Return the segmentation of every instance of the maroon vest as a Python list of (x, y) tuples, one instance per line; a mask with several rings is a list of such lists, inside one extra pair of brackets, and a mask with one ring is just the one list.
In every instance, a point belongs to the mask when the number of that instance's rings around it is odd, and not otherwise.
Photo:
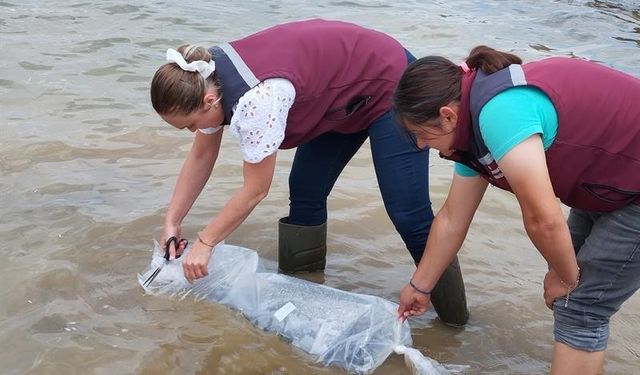
[(277, 25), (239, 40), (211, 48), (216, 62), (216, 73), (221, 82), (223, 95), (222, 103), (227, 121), (231, 118), (232, 107), (244, 93), (265, 79), (278, 77), (287, 79), (292, 82), (296, 90), (296, 97), (288, 115), (285, 137), (280, 148), (285, 149), (296, 147), (326, 132), (353, 133), (366, 129), (373, 121), (391, 108), (391, 93), (407, 64), (404, 48), (397, 41), (382, 33), (344, 22), (315, 19)]
[(571, 207), (594, 211), (611, 211), (625, 206), (630, 203), (640, 204), (640, 80), (631, 76), (596, 63), (575, 59), (563, 58), (550, 58), (522, 65), (512, 65), (488, 76), (481, 71), (466, 73), (463, 78), (459, 118), (453, 147), (456, 151), (450, 158), (472, 168), (494, 185), (506, 190), (512, 191), (480, 136), (478, 119), (482, 106), (497, 94), (513, 86), (530, 85), (542, 90), (552, 101), (558, 115), (558, 131), (554, 142), (546, 152), (546, 159), (551, 180), (556, 196), (565, 204)]

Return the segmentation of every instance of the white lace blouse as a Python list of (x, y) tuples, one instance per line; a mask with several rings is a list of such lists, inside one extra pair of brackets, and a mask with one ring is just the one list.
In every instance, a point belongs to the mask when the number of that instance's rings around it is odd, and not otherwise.
[(276, 152), (284, 138), (288, 112), (294, 101), (296, 92), (294, 86), (289, 80), (281, 78), (273, 78), (265, 80), (245, 93), (238, 101), (230, 122), (229, 130), (235, 137), (239, 138), (241, 151), (246, 162), (253, 163), (258, 163), (268, 156)]

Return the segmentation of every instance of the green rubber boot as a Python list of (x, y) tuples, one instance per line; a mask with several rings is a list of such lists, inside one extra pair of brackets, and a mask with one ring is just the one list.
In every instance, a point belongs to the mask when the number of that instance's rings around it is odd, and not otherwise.
[(326, 223), (314, 226), (293, 225), (288, 223), (288, 217), (284, 217), (279, 220), (278, 261), (278, 267), (280, 272), (287, 273), (308, 272), (321, 271), (325, 269), (326, 261), (326, 246), (327, 228)]
[(431, 303), (439, 317), (445, 324), (456, 326), (462, 326), (468, 321), (469, 315), (467, 304), (464, 284), (457, 255), (447, 268), (431, 292)]

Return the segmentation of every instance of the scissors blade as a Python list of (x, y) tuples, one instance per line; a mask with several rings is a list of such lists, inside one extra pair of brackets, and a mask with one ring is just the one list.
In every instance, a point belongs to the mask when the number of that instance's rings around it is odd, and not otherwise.
[(164, 266), (164, 263), (163, 263), (155, 269), (153, 273), (147, 278), (143, 284), (144, 287), (148, 287), (151, 283), (157, 276)]
[(169, 262), (170, 256), (170, 246), (173, 241), (176, 250), (177, 252), (180, 242), (184, 241), (185, 248), (188, 242), (185, 238), (178, 241), (177, 237), (172, 236), (165, 242), (165, 253), (164, 257), (165, 261), (161, 265), (157, 267), (154, 271), (147, 279), (143, 284), (144, 288), (145, 287), (149, 286), (157, 276), (164, 266)]
[[(186, 239), (182, 239), (178, 240), (176, 236), (172, 236), (165, 242), (165, 253), (164, 257), (165, 261), (161, 265), (157, 267), (151, 275), (147, 278), (143, 284), (144, 288), (145, 287), (149, 286), (157, 276), (164, 266), (169, 262), (170, 256), (170, 245), (173, 243), (176, 251), (176, 253), (181, 244), (182, 246), (183, 244), (185, 249), (189, 241)], [(176, 256), (176, 258), (179, 258), (181, 254)]]

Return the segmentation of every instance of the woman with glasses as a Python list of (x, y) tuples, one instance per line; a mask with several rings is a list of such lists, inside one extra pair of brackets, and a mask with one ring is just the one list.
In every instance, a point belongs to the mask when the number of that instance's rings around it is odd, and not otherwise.
[[(180, 237), (180, 225), (211, 174), (222, 140), (223, 124), (239, 139), (243, 161), (243, 185), (199, 233), (197, 240), (183, 262), (185, 276), (191, 282), (206, 275), (213, 247), (236, 229), (267, 194), (273, 177), (277, 150), (297, 147), (289, 179), (290, 197), (290, 214), (279, 222), (279, 267), (282, 272), (316, 271), (325, 269), (326, 245), (327, 198), (342, 170), (366, 139), (370, 140), (372, 157), (385, 208), (415, 262), (420, 261), (433, 216), (428, 191), (428, 151), (408, 148), (412, 141), (397, 126), (391, 111), (391, 95), (400, 76), (413, 57), (397, 41), (382, 33), (344, 22), (315, 19), (281, 24), (237, 40), (209, 48), (186, 45), (167, 52), (168, 62), (157, 70), (151, 83), (151, 101), (156, 112), (173, 127), (194, 131), (193, 145), (181, 170), (166, 215), (162, 238)], [(468, 316), (460, 270), (454, 260), (442, 282), (442, 302), (433, 302), (442, 320), (454, 324), (464, 324)]]
[[(550, 58), (525, 64), (515, 55), (480, 46), (473, 49), (465, 63), (459, 66), (444, 58), (435, 56), (421, 58), (410, 65), (401, 78), (394, 96), (394, 106), (406, 130), (413, 134), (419, 146), (428, 146), (439, 150), (442, 157), (455, 161), (455, 171), (446, 202), (435, 217), (423, 257), (410, 282), (401, 290), (399, 316), (404, 318), (423, 313), (429, 302), (429, 293), (443, 271), (462, 245), (472, 219), (488, 184), (513, 192), (520, 204), (526, 233), (549, 265), (544, 281), (544, 301), (553, 310), (555, 343), (551, 369), (553, 374), (596, 374), (602, 367), (609, 331), (609, 319), (640, 286), (640, 105), (640, 79), (593, 62), (567, 58)], [(571, 208), (566, 223), (558, 199)]]

